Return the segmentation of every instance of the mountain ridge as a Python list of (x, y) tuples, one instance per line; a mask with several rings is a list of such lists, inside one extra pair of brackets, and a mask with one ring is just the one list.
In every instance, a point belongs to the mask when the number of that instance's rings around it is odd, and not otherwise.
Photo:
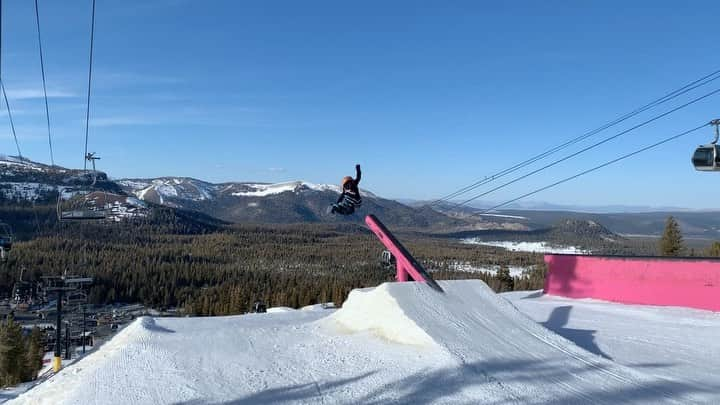
[(366, 190), (362, 190), (363, 204), (356, 215), (346, 217), (328, 213), (328, 207), (336, 201), (341, 190), (339, 186), (299, 181), (277, 183), (249, 182), (228, 182), (216, 184), (188, 177), (131, 178), (112, 180), (105, 173), (43, 165), (24, 159), (6, 157), (0, 160), (0, 199), (11, 202), (53, 203), (59, 193), (65, 194), (69, 192), (86, 194), (96, 191), (103, 191), (125, 196), (132, 196), (146, 202), (175, 209), (195, 211), (229, 223), (339, 223), (347, 222), (362, 223), (364, 213), (371, 212), (382, 216), (385, 223), (390, 226), (430, 230), (453, 229), (463, 229), (475, 226), (472, 222), (449, 217), (431, 209), (415, 209), (392, 200), (382, 198)]

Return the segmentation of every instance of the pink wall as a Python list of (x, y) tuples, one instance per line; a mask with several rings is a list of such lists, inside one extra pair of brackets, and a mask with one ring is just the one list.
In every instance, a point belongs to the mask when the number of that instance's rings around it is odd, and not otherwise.
[(624, 303), (690, 307), (715, 311), (720, 311), (720, 260), (706, 259), (687, 259), (615, 257), (547, 254), (545, 258), (548, 268), (544, 291), (548, 294), (576, 298), (594, 298)]

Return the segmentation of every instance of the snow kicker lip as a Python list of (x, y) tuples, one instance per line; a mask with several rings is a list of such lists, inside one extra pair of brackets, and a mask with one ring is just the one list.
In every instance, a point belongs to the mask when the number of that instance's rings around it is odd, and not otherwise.
[(398, 343), (412, 345), (427, 346), (436, 345), (436, 342), (403, 311), (402, 307), (391, 292), (392, 284), (385, 283), (377, 287), (353, 290), (341, 308), (330, 316), (320, 322), (327, 324), (331, 323), (342, 330), (350, 332), (360, 332), (367, 331), (381, 338)]

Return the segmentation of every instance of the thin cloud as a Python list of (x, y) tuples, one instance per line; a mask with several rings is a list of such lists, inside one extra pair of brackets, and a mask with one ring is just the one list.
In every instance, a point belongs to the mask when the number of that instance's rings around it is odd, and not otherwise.
[(148, 125), (153, 125), (160, 124), (160, 122), (152, 120), (148, 118), (128, 116), (119, 116), (115, 117), (111, 117), (91, 118), (90, 123), (90, 127), (104, 127), (125, 126)]
[[(7, 95), (9, 99), (16, 100), (24, 100), (33, 99), (44, 98), (44, 93), (42, 89), (26, 88), (20, 89), (7, 89)], [(79, 96), (72, 92), (63, 90), (53, 89), (49, 89), (47, 93), (47, 98), (74, 98)]]
[(107, 72), (98, 72), (96, 77), (101, 78), (103, 87), (108, 87), (134, 85), (141, 85), (146, 86), (151, 84), (162, 85), (172, 85), (184, 83), (184, 79), (176, 77), (164, 75), (158, 75), (130, 72), (105, 71)]

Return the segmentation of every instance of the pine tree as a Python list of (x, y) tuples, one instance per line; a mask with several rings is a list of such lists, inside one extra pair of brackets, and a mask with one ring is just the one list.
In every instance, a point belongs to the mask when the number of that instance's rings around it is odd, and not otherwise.
[(498, 271), (496, 276), (500, 283), (499, 292), (509, 291), (513, 291), (514, 287), (514, 280), (510, 273), (509, 266), (503, 265)]
[(666, 222), (664, 232), (660, 241), (660, 254), (663, 256), (680, 256), (684, 249), (683, 240), (679, 225), (673, 216), (669, 216)]
[(714, 257), (720, 257), (720, 242), (716, 241), (714, 241), (710, 247), (706, 250), (706, 254), (709, 256)]
[(43, 353), (42, 339), (43, 333), (39, 328), (35, 327), (32, 331), (27, 343), (27, 347), (25, 355), (25, 372), (24, 380), (28, 381), (36, 379), (38, 373), (42, 367)]
[(15, 322), (10, 315), (6, 321), (0, 324), (0, 386), (11, 386), (16, 385), (21, 382), (24, 374), (24, 358), (25, 350), (21, 327), (19, 323)]

